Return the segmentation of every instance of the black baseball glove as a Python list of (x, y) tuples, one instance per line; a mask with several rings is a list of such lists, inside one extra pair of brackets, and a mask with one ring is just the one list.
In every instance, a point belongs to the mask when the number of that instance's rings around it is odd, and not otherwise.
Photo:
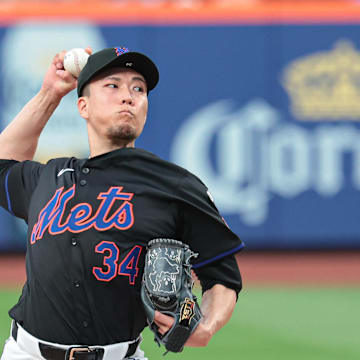
[[(176, 352), (182, 352), (185, 343), (197, 326), (202, 317), (201, 312), (195, 297), (192, 292), (193, 282), (191, 274), (191, 269), (190, 258), (198, 256), (188, 248), (190, 247), (180, 241), (170, 239), (152, 239), (148, 245), (148, 250), (145, 259), (145, 263), (141, 294), (149, 326), (155, 335), (155, 339), (159, 345), (164, 344), (167, 351)], [(175, 321), (172, 327), (166, 334), (162, 335), (158, 332), (158, 326), (154, 323), (155, 309), (165, 314), (173, 317)]]

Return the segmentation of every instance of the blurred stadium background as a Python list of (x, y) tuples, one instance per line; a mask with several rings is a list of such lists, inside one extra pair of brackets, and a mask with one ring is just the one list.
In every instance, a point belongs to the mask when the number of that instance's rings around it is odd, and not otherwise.
[[(360, 359), (360, 244), (359, 240), (360, 140), (360, 1), (351, 0), (106, 0), (11, 0), (1, 0), (0, 5), (0, 129), (4, 128), (30, 97), (39, 89), (44, 72), (54, 54), (63, 49), (91, 46), (96, 50), (112, 46), (124, 46), (149, 54), (159, 66), (161, 78), (158, 88), (150, 97), (150, 109), (147, 126), (137, 145), (189, 169), (206, 183), (228, 224), (246, 242), (246, 249), (237, 257), (245, 283), (233, 318), (205, 349), (187, 349), (180, 355), (166, 355), (170, 359), (217, 359), (221, 358), (256, 360), (351, 360)], [(0, 352), (8, 335), (10, 323), (7, 312), (19, 297), (24, 279), (25, 225), (0, 209)], [(84, 123), (75, 110), (76, 94), (72, 93), (64, 99), (43, 134), (36, 157), (41, 161), (64, 155), (87, 156), (87, 141)], [(145, 330), (145, 348), (151, 360), (160, 358), (162, 352), (153, 344), (150, 333)]]

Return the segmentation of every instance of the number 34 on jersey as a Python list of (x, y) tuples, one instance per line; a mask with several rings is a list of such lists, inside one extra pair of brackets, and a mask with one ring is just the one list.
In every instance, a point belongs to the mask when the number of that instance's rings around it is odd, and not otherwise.
[(138, 266), (138, 262), (142, 251), (142, 246), (137, 245), (132, 248), (127, 255), (120, 263), (118, 262), (120, 254), (120, 251), (118, 247), (114, 242), (110, 241), (103, 241), (95, 246), (95, 252), (98, 253), (104, 254), (103, 263), (103, 267), (93, 267), (92, 271), (97, 280), (109, 282), (117, 276), (128, 276), (130, 285), (135, 285), (135, 280), (138, 275), (139, 270)]

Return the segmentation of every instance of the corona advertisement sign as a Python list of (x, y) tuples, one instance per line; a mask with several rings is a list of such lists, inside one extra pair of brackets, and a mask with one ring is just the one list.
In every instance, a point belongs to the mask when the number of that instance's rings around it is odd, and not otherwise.
[[(135, 144), (196, 174), (207, 186), (214, 202), (230, 228), (242, 238), (249, 249), (347, 249), (360, 248), (358, 215), (360, 183), (360, 43), (358, 35), (360, 28), (360, 9), (331, 6), (326, 15), (308, 5), (280, 10), (269, 5), (260, 5), (254, 13), (247, 8), (235, 11), (220, 9), (218, 13), (209, 10), (187, 17), (184, 8), (168, 14), (166, 9), (137, 13), (126, 10), (121, 18), (105, 7), (80, 19), (65, 14), (65, 9), (56, 9), (63, 17), (50, 22), (43, 17), (55, 16), (45, 5), (30, 22), (20, 11), (16, 22), (9, 14), (0, 14), (0, 63), (2, 74), (0, 81), (0, 129), (7, 126), (25, 104), (40, 88), (43, 76), (52, 56), (63, 49), (91, 46), (97, 51), (105, 47), (121, 46), (150, 55), (160, 69), (159, 86), (149, 94), (149, 112), (144, 132)], [(36, 160), (44, 162), (53, 157), (64, 156), (88, 157), (88, 146), (85, 122), (77, 112), (75, 91), (64, 98), (42, 134), (36, 156)], [(25, 224), (0, 210), (0, 250), (22, 250), (25, 246)], [(347, 26), (343, 20), (352, 20)]]

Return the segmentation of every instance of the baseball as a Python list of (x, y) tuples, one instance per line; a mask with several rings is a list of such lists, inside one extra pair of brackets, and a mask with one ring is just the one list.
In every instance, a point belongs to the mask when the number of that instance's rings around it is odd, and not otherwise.
[(89, 55), (84, 49), (80, 48), (75, 48), (71, 50), (70, 50), (65, 54), (64, 61), (64, 66), (65, 70), (69, 71), (73, 76), (77, 78), (79, 75), (84, 66), (86, 65)]

